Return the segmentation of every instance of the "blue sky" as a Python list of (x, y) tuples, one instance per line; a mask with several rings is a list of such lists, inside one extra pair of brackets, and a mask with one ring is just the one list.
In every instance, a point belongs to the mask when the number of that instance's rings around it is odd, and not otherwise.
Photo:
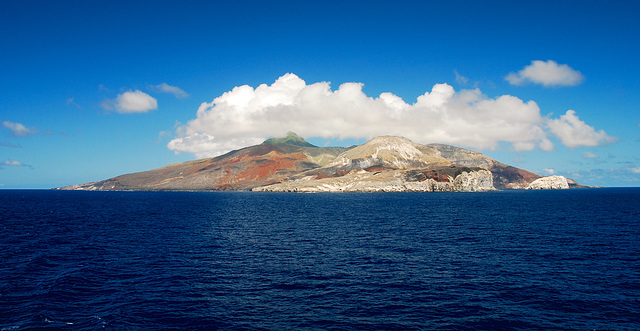
[(588, 185), (615, 186), (640, 186), (640, 40), (639, 1), (408, 1), (236, 2), (190, 1), (5, 1), (0, 12), (0, 69), (0, 188), (48, 188), (99, 180), (205, 156), (211, 156), (293, 130), (317, 145), (349, 145), (383, 134), (403, 135), (419, 143), (442, 142), (475, 149), (506, 163), (542, 174), (562, 174)]

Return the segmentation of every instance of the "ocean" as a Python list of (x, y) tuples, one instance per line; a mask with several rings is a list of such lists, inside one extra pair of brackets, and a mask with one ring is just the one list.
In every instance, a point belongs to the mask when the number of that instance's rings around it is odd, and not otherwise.
[(320, 194), (225, 192), (91, 192), (35, 190), (0, 190), (0, 330), (348, 330), (640, 330), (640, 187), (546, 191), (507, 191), (472, 193), (370, 193)]

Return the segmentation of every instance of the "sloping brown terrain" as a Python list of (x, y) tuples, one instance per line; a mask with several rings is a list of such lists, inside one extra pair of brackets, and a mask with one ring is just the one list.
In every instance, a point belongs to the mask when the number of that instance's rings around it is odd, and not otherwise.
[(333, 147), (322, 148), (318, 147), (300, 146), (284, 142), (266, 143), (259, 145), (253, 146), (230, 152), (222, 156), (168, 165), (160, 168), (148, 171), (123, 175), (102, 181), (64, 187), (63, 189), (94, 190), (248, 190), (254, 187), (280, 181), (295, 174), (322, 166), (327, 160), (331, 160), (349, 148)]

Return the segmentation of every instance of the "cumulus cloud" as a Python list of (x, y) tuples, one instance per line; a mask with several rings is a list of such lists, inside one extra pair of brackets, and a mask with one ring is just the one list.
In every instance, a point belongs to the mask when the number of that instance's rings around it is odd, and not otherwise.
[(409, 104), (399, 97), (387, 92), (371, 98), (365, 94), (361, 83), (345, 83), (333, 90), (328, 82), (308, 84), (291, 72), (279, 78), (271, 85), (263, 84), (255, 88), (247, 85), (238, 86), (209, 102), (202, 103), (196, 112), (196, 118), (177, 128), (176, 137), (167, 144), (168, 148), (176, 152), (188, 152), (200, 157), (216, 156), (228, 151), (260, 143), (267, 137), (280, 136), (291, 130), (305, 137), (368, 139), (380, 135), (397, 135), (406, 137), (420, 143), (438, 142), (478, 149), (493, 149), (503, 142), (514, 151), (532, 150), (536, 148), (546, 151), (552, 150), (555, 146), (548, 137), (549, 133), (557, 136), (564, 145), (572, 148), (582, 146), (596, 146), (616, 141), (602, 130), (597, 131), (579, 119), (572, 109), (558, 119), (543, 118), (535, 101), (526, 102), (514, 96), (504, 95), (494, 98), (486, 97), (479, 89), (455, 91), (449, 84), (436, 84), (430, 91), (418, 97), (415, 103)]
[(266, 137), (283, 135), (291, 130), (305, 137), (314, 137), (348, 139), (370, 138), (380, 135), (397, 135), (406, 137), (420, 143), (440, 142), (478, 149), (495, 149), (500, 142), (508, 143), (513, 150), (520, 151), (538, 148), (547, 151), (553, 149), (553, 144), (548, 138), (545, 129), (546, 119), (541, 116), (539, 106), (533, 101), (525, 102), (514, 96), (505, 95), (494, 98), (486, 97), (479, 89), (455, 91), (449, 84), (436, 84), (430, 91), (420, 96), (414, 104), (409, 104), (392, 93), (383, 93), (376, 97), (369, 97), (362, 91), (363, 83), (344, 83), (336, 90), (332, 90), (328, 82), (308, 84), (294, 74), (286, 74), (278, 79), (271, 85), (262, 84), (256, 88), (246, 85), (236, 87), (209, 102), (202, 103), (197, 111), (196, 118), (177, 128), (177, 137), (168, 143), (168, 148), (177, 152), (188, 152), (200, 157), (215, 156), (231, 150), (262, 142)]
[(180, 88), (175, 86), (168, 85), (167, 83), (161, 83), (161, 84), (153, 86), (151, 87), (155, 90), (162, 93), (167, 93), (172, 94), (177, 98), (181, 98), (179, 99), (185, 98), (189, 96), (189, 94)]
[(638, 174), (640, 174), (640, 167), (636, 167), (638, 168), (632, 168), (628, 169), (633, 173)]
[(608, 135), (602, 130), (597, 131), (592, 127), (581, 121), (574, 110), (569, 110), (558, 119), (550, 119), (547, 124), (554, 135), (558, 137), (565, 146), (572, 148), (584, 146), (591, 147), (607, 144), (615, 142), (616, 138)]
[(11, 131), (11, 135), (17, 137), (24, 137), (38, 133), (38, 131), (33, 128), (28, 128), (24, 125), (20, 123), (7, 121), (3, 121), (3, 126)]
[(560, 86), (574, 86), (579, 84), (584, 80), (584, 76), (580, 72), (573, 69), (565, 64), (561, 65), (552, 60), (544, 61), (536, 60), (518, 72), (513, 72), (507, 75), (505, 78), (511, 85), (522, 85), (528, 82), (544, 85), (545, 87)]
[(549, 175), (553, 175), (555, 174), (555, 170), (551, 168), (547, 168), (543, 169), (544, 172)]
[[(115, 110), (119, 113), (142, 113), (147, 112), (151, 110), (157, 109), (157, 100), (149, 95), (139, 90), (129, 91), (118, 95), (115, 101)], [(103, 104), (103, 108), (107, 109), (104, 103)]]

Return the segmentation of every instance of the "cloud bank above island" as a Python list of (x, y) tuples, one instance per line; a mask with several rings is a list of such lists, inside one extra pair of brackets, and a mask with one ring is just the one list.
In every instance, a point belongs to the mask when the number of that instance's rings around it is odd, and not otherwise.
[(455, 91), (449, 84), (435, 84), (431, 90), (418, 97), (416, 103), (410, 104), (392, 93), (383, 93), (376, 97), (369, 97), (363, 91), (363, 83), (344, 83), (336, 90), (332, 90), (329, 82), (307, 83), (296, 75), (288, 72), (270, 85), (262, 84), (256, 88), (246, 85), (238, 86), (209, 102), (202, 103), (196, 112), (196, 118), (178, 127), (175, 138), (166, 146), (177, 153), (187, 152), (199, 157), (216, 156), (232, 150), (260, 143), (267, 137), (280, 136), (291, 130), (304, 137), (320, 137), (330, 139), (367, 139), (382, 135), (394, 135), (403, 136), (419, 143), (446, 143), (480, 150), (497, 148), (500, 143), (506, 143), (512, 150), (519, 151), (538, 149), (549, 151), (555, 147), (548, 136), (555, 135), (568, 147), (595, 146), (614, 141), (603, 131), (598, 131), (580, 120), (574, 111), (570, 110), (559, 119), (551, 119), (541, 115), (540, 109), (534, 101), (525, 102), (517, 97), (507, 95), (491, 98), (483, 94), (479, 89)]

